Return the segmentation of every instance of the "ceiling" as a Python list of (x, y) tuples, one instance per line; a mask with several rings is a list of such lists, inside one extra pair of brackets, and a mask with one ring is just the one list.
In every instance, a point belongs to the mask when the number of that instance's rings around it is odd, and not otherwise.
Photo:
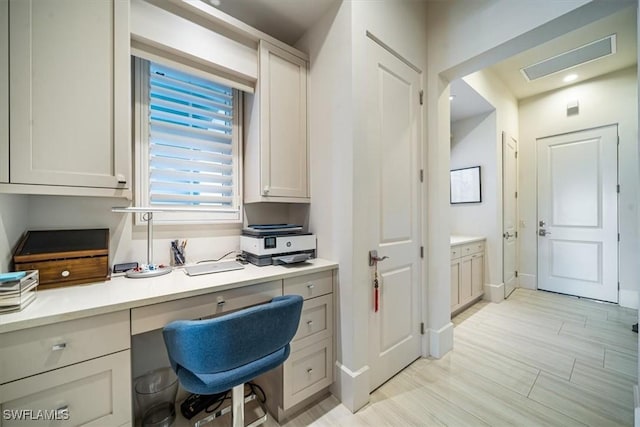
[[(636, 12), (635, 8), (628, 8), (619, 12), (510, 58), (487, 69), (499, 78), (518, 100), (581, 82), (602, 75), (637, 64), (637, 45)], [(554, 74), (529, 82), (520, 71), (523, 68), (600, 39), (615, 33), (617, 44), (615, 54)], [(451, 83), (451, 93), (456, 96), (451, 103), (451, 120), (453, 121), (473, 115), (486, 113), (487, 103), (474, 91), (467, 86), (461, 79)], [(578, 78), (570, 83), (565, 83), (562, 78), (571, 73), (577, 74)]]
[(201, 0), (211, 5), (251, 26), (260, 30), (290, 45), (295, 44), (308, 29), (326, 13), (337, 0), (313, 0), (309, 1), (295, 0)]

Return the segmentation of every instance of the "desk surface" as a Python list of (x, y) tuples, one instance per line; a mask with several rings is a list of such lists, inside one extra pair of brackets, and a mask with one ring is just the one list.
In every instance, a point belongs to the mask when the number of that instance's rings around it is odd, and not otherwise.
[(23, 311), (0, 315), (0, 333), (8, 332), (58, 322), (134, 308), (147, 305), (255, 284), (268, 281), (294, 277), (339, 268), (337, 263), (321, 259), (313, 259), (306, 263), (289, 266), (270, 266), (258, 267), (251, 264), (245, 265), (245, 269), (190, 277), (181, 269), (177, 269), (166, 275), (157, 277), (140, 279), (131, 279), (121, 276), (104, 282), (38, 291), (37, 298)]

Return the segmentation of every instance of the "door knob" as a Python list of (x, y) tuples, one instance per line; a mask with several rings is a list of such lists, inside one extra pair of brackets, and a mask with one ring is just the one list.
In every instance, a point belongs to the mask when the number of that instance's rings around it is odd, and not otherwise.
[(505, 232), (503, 235), (504, 238), (507, 239), (508, 239), (514, 236), (514, 235), (508, 232)]
[(539, 229), (538, 235), (543, 237), (551, 234), (551, 232), (549, 232), (544, 229)]
[(382, 261), (390, 257), (387, 256), (379, 257), (378, 256), (377, 250), (372, 250), (370, 251), (369, 252), (369, 266), (374, 266), (377, 262)]

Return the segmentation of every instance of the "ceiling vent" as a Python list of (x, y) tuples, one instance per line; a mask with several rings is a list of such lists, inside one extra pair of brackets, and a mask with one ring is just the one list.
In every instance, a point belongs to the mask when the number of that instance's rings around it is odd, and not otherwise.
[(563, 53), (526, 67), (520, 70), (527, 80), (531, 81), (569, 69), (610, 55), (616, 53), (616, 35), (614, 34), (604, 38)]

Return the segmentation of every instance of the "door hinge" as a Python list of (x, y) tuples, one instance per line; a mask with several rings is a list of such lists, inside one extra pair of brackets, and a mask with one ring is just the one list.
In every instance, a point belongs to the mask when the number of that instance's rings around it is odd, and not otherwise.
[(619, 243), (621, 240), (621, 236), (619, 232), (617, 235), (617, 239)]
[(425, 327), (424, 322), (421, 322), (420, 327), (420, 334), (423, 335), (425, 334)]
[(518, 153), (519, 152), (515, 151), (515, 156), (516, 160), (518, 157)]
[(617, 136), (617, 145), (621, 144), (620, 143), (620, 138), (621, 137)]
[(518, 275), (518, 271), (515, 271), (515, 276), (517, 279)]
[(420, 248), (420, 258), (424, 258), (424, 248), (422, 245)]
[(516, 190), (515, 195), (516, 200), (518, 197), (518, 193)]
[(518, 231), (515, 231), (515, 238), (518, 238)]
[(617, 193), (620, 193), (621, 187), (619, 183), (617, 186)]
[(420, 171), (420, 182), (424, 182), (424, 171), (422, 168)]
[(419, 95), (419, 101), (420, 105), (423, 105), (424, 99), (424, 91), (422, 90), (420, 90)]

